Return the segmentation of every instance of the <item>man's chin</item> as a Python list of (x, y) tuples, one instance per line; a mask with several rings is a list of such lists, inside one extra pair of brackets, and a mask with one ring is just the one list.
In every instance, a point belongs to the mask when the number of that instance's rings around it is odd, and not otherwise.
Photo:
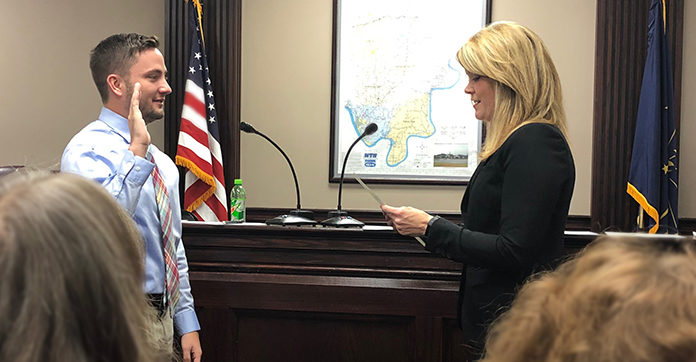
[(160, 112), (149, 112), (151, 113), (143, 114), (143, 119), (147, 125), (148, 124), (149, 124), (162, 119), (164, 118), (164, 112), (158, 113)]

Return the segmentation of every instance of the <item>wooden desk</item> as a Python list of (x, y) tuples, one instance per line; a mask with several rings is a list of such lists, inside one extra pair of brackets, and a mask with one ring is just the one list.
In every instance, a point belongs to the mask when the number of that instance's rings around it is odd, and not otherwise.
[(189, 273), (199, 319), (202, 327), (201, 336), (205, 361), (288, 361), (463, 361), (466, 354), (456, 322), (456, 304), (461, 264), (430, 254), (414, 239), (401, 236), (391, 231), (369, 231), (312, 227), (298, 227), (223, 225), (196, 225), (186, 224), (183, 234), (190, 269)]

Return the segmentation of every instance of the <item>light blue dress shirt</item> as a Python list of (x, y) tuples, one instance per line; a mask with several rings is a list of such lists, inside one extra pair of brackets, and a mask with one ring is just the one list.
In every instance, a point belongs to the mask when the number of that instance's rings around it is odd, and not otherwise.
[[(134, 155), (128, 148), (130, 144), (130, 136), (127, 119), (106, 108), (102, 108), (99, 119), (89, 124), (73, 137), (65, 149), (61, 161), (61, 171), (75, 173), (100, 182), (127, 211), (133, 218), (144, 239), (145, 245), (145, 293), (152, 294), (164, 293), (165, 277), (161, 229), (160, 225), (153, 181), (151, 175), (154, 164), (143, 158)], [(188, 267), (185, 252), (181, 238), (181, 215), (178, 186), (179, 182), (179, 174), (175, 165), (168, 156), (151, 144), (148, 151), (153, 158), (166, 184), (170, 198), (179, 277), (180, 297), (174, 309), (174, 325), (180, 335), (201, 329), (195, 312), (188, 275)]]

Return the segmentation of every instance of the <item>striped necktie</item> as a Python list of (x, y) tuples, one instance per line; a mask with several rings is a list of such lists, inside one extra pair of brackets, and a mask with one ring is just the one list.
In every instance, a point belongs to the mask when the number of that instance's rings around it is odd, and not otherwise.
[[(172, 212), (167, 188), (156, 164), (155, 165), (152, 174), (162, 233), (163, 252), (165, 264), (165, 302), (173, 312), (179, 297), (179, 278), (178, 267), (176, 263), (176, 253), (172, 228)], [(154, 159), (150, 156), (150, 161), (154, 163)]]

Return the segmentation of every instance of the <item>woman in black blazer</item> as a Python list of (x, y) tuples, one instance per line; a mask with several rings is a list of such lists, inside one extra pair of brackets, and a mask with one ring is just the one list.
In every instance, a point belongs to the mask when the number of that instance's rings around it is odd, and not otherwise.
[(459, 323), (469, 340), (469, 345), (475, 354), (482, 352), (487, 325), (509, 305), (518, 286), (532, 273), (549, 267), (561, 256), (564, 229), (575, 180), (574, 162), (566, 138), (566, 118), (562, 103), (561, 85), (555, 67), (543, 42), (535, 33), (523, 26), (512, 22), (497, 22), (486, 27), (473, 36), (458, 52), (457, 57), (470, 79), (465, 92), (470, 95), (477, 119), (482, 120), (486, 129), (486, 138), (480, 156), (480, 163), (471, 178), (461, 203), (462, 223), (456, 224), (411, 207), (394, 208), (383, 204), (382, 210), (388, 221), (400, 234), (424, 237), (426, 249), (464, 264), (459, 296)]

